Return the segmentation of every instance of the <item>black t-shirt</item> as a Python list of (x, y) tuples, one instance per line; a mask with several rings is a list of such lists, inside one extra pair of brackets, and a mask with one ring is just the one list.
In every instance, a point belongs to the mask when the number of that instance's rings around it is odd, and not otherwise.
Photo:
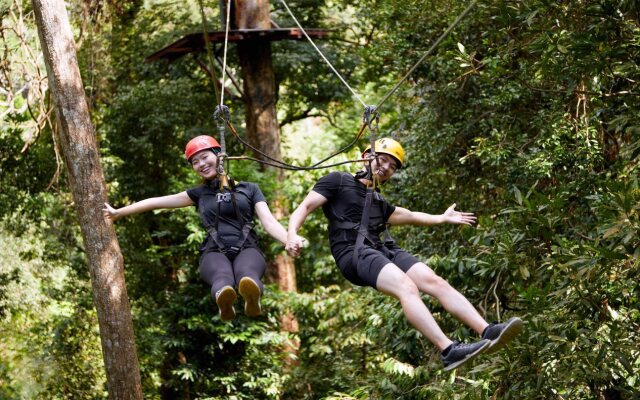
[[(215, 180), (207, 184), (203, 184), (187, 191), (188, 196), (193, 200), (199, 213), (202, 224), (208, 229), (215, 224), (216, 216), (218, 212), (218, 203), (220, 212), (217, 230), (219, 238), (225, 246), (234, 246), (238, 244), (242, 229), (242, 222), (238, 218), (229, 192), (220, 193), (218, 180)], [(238, 182), (236, 186), (235, 198), (240, 213), (245, 223), (253, 222), (255, 204), (267, 201), (257, 184), (248, 182)], [(213, 240), (208, 234), (200, 249), (216, 251), (218, 247)], [(256, 232), (252, 229), (244, 246), (254, 247), (257, 240)]]
[[(357, 224), (361, 222), (367, 189), (365, 185), (348, 172), (333, 172), (321, 178), (315, 185), (313, 191), (327, 198), (328, 202), (323, 205), (323, 211), (329, 222), (329, 237), (333, 255), (337, 259), (354, 245), (357, 237), (357, 229), (346, 229), (336, 227), (336, 222), (349, 222)], [(379, 193), (375, 191), (368, 225), (369, 236), (377, 239), (375, 244), (381, 244), (379, 237), (380, 232), (384, 231), (384, 225), (395, 210), (395, 206), (388, 203)]]

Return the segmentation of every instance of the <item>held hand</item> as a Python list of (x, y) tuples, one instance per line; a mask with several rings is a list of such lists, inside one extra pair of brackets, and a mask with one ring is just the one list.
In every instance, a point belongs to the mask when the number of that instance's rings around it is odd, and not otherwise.
[(105, 219), (113, 221), (115, 221), (119, 218), (117, 210), (112, 207), (107, 203), (104, 203), (105, 207), (105, 208), (102, 209), (103, 214)]
[(299, 256), (301, 251), (303, 247), (306, 247), (307, 243), (306, 239), (298, 235), (294, 234), (295, 235), (288, 235), (288, 239), (285, 248), (291, 257), (295, 257)]
[(456, 205), (455, 203), (449, 207), (443, 214), (446, 223), (456, 224), (473, 225), (477, 223), (477, 217), (473, 213), (461, 212), (455, 210)]

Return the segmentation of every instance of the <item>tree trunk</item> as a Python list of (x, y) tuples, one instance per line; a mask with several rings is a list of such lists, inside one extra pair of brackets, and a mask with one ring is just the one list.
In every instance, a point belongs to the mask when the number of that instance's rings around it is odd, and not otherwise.
[(142, 399), (141, 383), (128, 298), (124, 279), (123, 260), (112, 224), (104, 219), (101, 210), (106, 199), (106, 187), (101, 167), (98, 149), (77, 61), (76, 49), (63, 0), (33, 0), (37, 26), (48, 74), (48, 78), (59, 127), (59, 140), (63, 153), (70, 186), (72, 192), (88, 258), (93, 290), (93, 297), (99, 321), (103, 357), (106, 369), (107, 387), (110, 399)]
[[(280, 144), (280, 135), (276, 111), (276, 85), (272, 62), (271, 43), (266, 40), (257, 39), (238, 42), (237, 47), (240, 62), (245, 98), (245, 112), (247, 136), (249, 142), (264, 153), (277, 159), (281, 159)], [(232, 28), (237, 29), (270, 29), (269, 0), (234, 0)], [(295, 266), (291, 258), (281, 254), (275, 260), (275, 278), (280, 289), (284, 291), (297, 291)], [(282, 318), (283, 328), (289, 332), (297, 332), (298, 328), (297, 321), (289, 315)], [(273, 205), (274, 215), (280, 220), (287, 212), (279, 200), (280, 195), (276, 193), (277, 198)], [(281, 183), (285, 180), (282, 170), (278, 170), (278, 179)]]
[[(277, 121), (275, 76), (272, 66), (271, 43), (267, 40), (255, 39), (240, 41), (237, 45), (245, 96), (245, 112), (248, 138), (251, 144), (255, 144), (258, 149), (272, 157), (281, 159), (279, 128)], [(235, 8), (234, 29), (270, 29), (269, 4), (268, 0), (235, 0)]]

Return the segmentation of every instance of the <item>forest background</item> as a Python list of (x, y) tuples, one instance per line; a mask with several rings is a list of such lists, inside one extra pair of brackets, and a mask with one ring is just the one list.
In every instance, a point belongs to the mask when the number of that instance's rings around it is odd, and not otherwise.
[[(640, 305), (638, 287), (640, 244), (640, 89), (640, 3), (633, 0), (609, 1), (485, 0), (470, 13), (383, 106), (378, 135), (393, 135), (406, 146), (408, 164), (382, 191), (396, 205), (438, 214), (453, 202), (479, 216), (478, 227), (393, 228), (392, 235), (403, 246), (417, 254), (470, 299), (488, 320), (503, 320), (515, 314), (525, 319), (525, 331), (509, 348), (453, 373), (443, 373), (436, 349), (407, 324), (396, 301), (369, 289), (353, 287), (341, 277), (328, 250), (326, 221), (318, 211), (302, 229), (311, 244), (296, 262), (298, 292), (285, 294), (270, 284), (263, 299), (265, 316), (254, 320), (241, 316), (231, 323), (221, 323), (197, 271), (197, 248), (204, 235), (194, 210), (150, 213), (118, 221), (116, 227), (123, 254), (145, 399), (353, 399), (384, 398), (483, 399), (487, 398), (636, 399), (640, 396)], [(0, 64), (0, 399), (107, 399), (97, 320), (86, 257), (55, 135), (54, 117), (30, 1), (1, 1)], [(189, 56), (172, 63), (144, 63), (144, 58), (184, 35), (202, 31), (200, 7), (196, 1), (145, 0), (100, 2), (71, 0), (67, 2), (112, 204), (120, 206), (146, 197), (175, 193), (198, 183), (182, 156), (184, 144), (193, 135), (216, 132), (212, 114), (217, 101), (211, 81)], [(364, 99), (375, 105), (467, 5), (435, 0), (377, 0), (373, 2), (300, 0), (289, 3), (303, 26), (330, 29), (330, 38), (317, 44)], [(273, 42), (283, 154), (293, 163), (311, 163), (350, 142), (360, 125), (362, 109), (307, 42)], [(291, 211), (324, 172), (287, 172), (282, 188)], [(259, 182), (268, 198), (276, 190), (275, 172), (247, 162), (231, 163), (232, 177)], [(440, 324), (453, 338), (473, 341), (476, 337), (429, 298), (424, 298)], [(295, 26), (280, 2), (273, 0), (272, 19), (281, 27)], [(298, 319), (299, 333), (288, 334), (279, 329), (280, 317), (290, 311)], [(222, 30), (217, 2), (204, 5), (212, 30)], [(234, 124), (242, 129), (242, 102), (228, 98)], [(263, 235), (262, 246), (270, 260), (284, 249)], [(366, 144), (364, 139), (336, 161), (353, 159)], [(237, 142), (229, 140), (229, 154), (249, 154)], [(238, 64), (231, 46), (228, 63), (233, 73)]]

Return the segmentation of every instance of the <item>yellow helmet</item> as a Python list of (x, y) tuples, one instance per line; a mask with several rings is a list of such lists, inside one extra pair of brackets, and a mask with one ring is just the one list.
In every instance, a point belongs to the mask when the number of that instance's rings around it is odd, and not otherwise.
[[(405, 157), (405, 153), (403, 148), (400, 143), (395, 140), (391, 138), (383, 138), (375, 141), (375, 152), (389, 155), (395, 158), (398, 163), (398, 168), (401, 168), (404, 163)], [(370, 151), (371, 147), (370, 144), (363, 153), (363, 157)]]

